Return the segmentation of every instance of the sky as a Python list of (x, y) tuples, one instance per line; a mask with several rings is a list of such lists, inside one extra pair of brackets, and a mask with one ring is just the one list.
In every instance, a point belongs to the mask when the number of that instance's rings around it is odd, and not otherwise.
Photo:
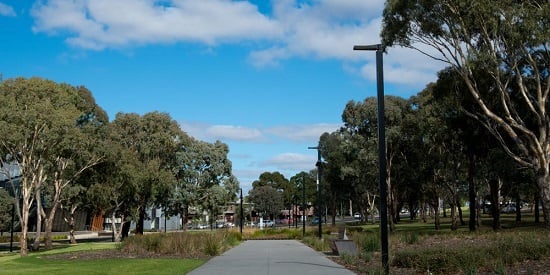
[[(208, 142), (219, 140), (228, 145), (234, 173), (246, 194), (254, 181), (264, 172), (280, 172), (288, 179), (301, 171), (309, 171), (315, 168), (317, 152), (307, 147), (317, 146), (321, 133), (336, 131), (342, 124), (341, 115), (347, 102), (376, 96), (376, 75), (375, 52), (353, 51), (353, 45), (379, 44), (384, 0), (80, 0), (0, 0), (0, 73), (3, 79), (18, 77), (39, 77), (76, 86), (85, 86), (91, 91), (98, 104), (114, 119), (117, 113), (167, 112), (191, 137)], [(436, 73), (445, 66), (411, 49), (391, 47), (384, 56), (384, 93), (409, 98), (437, 79)]]

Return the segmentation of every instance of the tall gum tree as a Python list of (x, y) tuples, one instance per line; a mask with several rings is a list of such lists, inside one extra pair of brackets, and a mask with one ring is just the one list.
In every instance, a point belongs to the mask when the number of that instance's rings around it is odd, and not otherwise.
[[(550, 51), (550, 2), (546, 0), (517, 1), (513, 0), (489, 0), (485, 1), (469, 0), (443, 0), (439, 1), (427, 0), (406, 1), (390, 0), (386, 2), (383, 17), (382, 43), (386, 46), (398, 45), (415, 49), (433, 58), (447, 63), (460, 75), (480, 111), (467, 113), (485, 126), (499, 141), (507, 153), (518, 163), (534, 170), (537, 176), (537, 185), (543, 205), (545, 221), (545, 228), (550, 229), (550, 118), (547, 111), (548, 97), (550, 90)], [(478, 85), (480, 81), (486, 81), (475, 73), (484, 70), (490, 77), (490, 89), (484, 89), (485, 85)]]
[[(21, 246), (20, 256), (27, 256), (27, 240), (29, 213), (31, 207), (36, 197), (41, 198), (40, 192), (47, 184), (51, 184), (56, 179), (49, 168), (57, 166), (65, 151), (64, 142), (67, 138), (73, 137), (72, 132), (85, 112), (77, 105), (83, 101), (77, 89), (67, 84), (60, 84), (39, 78), (17, 78), (6, 80), (0, 84), (0, 127), (3, 131), (3, 135), (0, 141), (0, 158), (7, 160), (18, 165), (21, 173), (20, 190), (22, 206), (16, 199), (17, 213), (22, 229), (20, 240)], [(39, 213), (42, 205), (40, 202), (39, 207)], [(73, 161), (65, 158), (67, 162)]]

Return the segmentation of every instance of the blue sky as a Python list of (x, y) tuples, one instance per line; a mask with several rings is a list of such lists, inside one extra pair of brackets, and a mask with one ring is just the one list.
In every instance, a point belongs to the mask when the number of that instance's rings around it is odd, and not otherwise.
[[(279, 171), (289, 178), (299, 172), (313, 170), (317, 152), (306, 147), (316, 145), (321, 133), (335, 131), (341, 124), (341, 114), (347, 102), (376, 95), (375, 52), (353, 52), (353, 45), (378, 44), (384, 0), (256, 0), (252, 1), (210, 0), (43, 0), (39, 1), (13, 0), (0, 0), (0, 72), (4, 78), (36, 76), (74, 85), (82, 85), (91, 90), (96, 100), (113, 120), (117, 112), (142, 114), (153, 111), (167, 112), (181, 125), (182, 129), (195, 138), (211, 142), (220, 140), (229, 145), (233, 171), (245, 191), (249, 190), (253, 181), (263, 172)], [(385, 93), (409, 98), (436, 79), (436, 72), (444, 66), (410, 49), (390, 48), (384, 58)]]

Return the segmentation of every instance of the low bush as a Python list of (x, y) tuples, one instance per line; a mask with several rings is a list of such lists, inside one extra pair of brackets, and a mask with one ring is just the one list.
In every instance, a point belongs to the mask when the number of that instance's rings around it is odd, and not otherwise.
[(195, 233), (183, 232), (165, 233), (138, 235), (130, 237), (123, 241), (119, 246), (120, 251), (130, 254), (145, 255), (171, 255), (188, 258), (201, 258), (215, 256), (238, 244), (241, 240), (239, 233), (227, 231), (218, 231), (214, 232)]
[[(393, 253), (392, 265), (424, 271), (428, 270), (439, 273), (445, 273), (461, 271), (465, 273), (475, 273), (480, 269), (489, 270), (495, 273), (501, 272), (505, 266), (529, 260), (547, 259), (550, 255), (550, 235), (543, 231), (521, 232), (522, 231), (509, 232), (489, 233), (473, 235), (464, 234), (445, 238), (428, 239), (418, 241), (418, 245), (412, 245), (401, 248)], [(423, 241), (432, 243), (429, 245), (421, 245)]]

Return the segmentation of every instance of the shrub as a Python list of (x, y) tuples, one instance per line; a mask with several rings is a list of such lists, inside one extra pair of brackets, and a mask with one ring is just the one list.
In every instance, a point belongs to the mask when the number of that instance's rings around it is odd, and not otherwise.
[(215, 256), (232, 247), (238, 244), (241, 239), (239, 233), (225, 231), (221, 232), (192, 233), (186, 232), (164, 233), (157, 233), (133, 236), (128, 238), (121, 243), (119, 247), (120, 251), (131, 254), (144, 255), (156, 254), (163, 255), (175, 255), (188, 258), (201, 258)]

